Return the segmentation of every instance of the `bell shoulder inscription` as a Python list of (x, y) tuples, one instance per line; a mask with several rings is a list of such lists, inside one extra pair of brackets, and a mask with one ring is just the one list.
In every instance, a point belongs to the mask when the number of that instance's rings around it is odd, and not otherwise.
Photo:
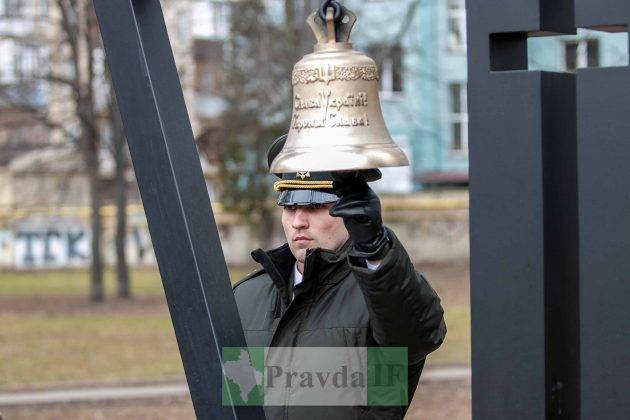
[(292, 76), (292, 85), (305, 84), (320, 82), (328, 84), (332, 81), (336, 80), (347, 81), (361, 80), (370, 81), (375, 81), (379, 80), (379, 76), (377, 67), (373, 65), (363, 66), (346, 66), (329, 65), (318, 68), (306, 68), (294, 70)]
[[(365, 92), (359, 92), (345, 93), (338, 96), (333, 96), (331, 90), (324, 89), (319, 91), (316, 97), (303, 98), (298, 94), (294, 94), (294, 109), (292, 121), (292, 128), (299, 132), (304, 129), (313, 128), (347, 127), (356, 126), (369, 126), (370, 122), (366, 112), (353, 116), (341, 115), (340, 111), (344, 108), (368, 108), (368, 94)], [(301, 115), (301, 111), (317, 110), (321, 109), (320, 116), (305, 118)]]
[(332, 90), (320, 90), (316, 97), (302, 98), (300, 94), (295, 94), (294, 99), (294, 110), (301, 110), (326, 107), (327, 111), (330, 108), (335, 108), (339, 111), (344, 107), (368, 107), (368, 94), (365, 92), (358, 92), (341, 94), (340, 96), (332, 96)]
[(317, 128), (351, 127), (366, 126), (370, 126), (370, 121), (366, 112), (358, 116), (344, 116), (336, 112), (332, 112), (325, 117), (319, 118), (302, 119), (299, 114), (294, 114), (291, 123), (291, 127), (298, 132), (304, 129)]

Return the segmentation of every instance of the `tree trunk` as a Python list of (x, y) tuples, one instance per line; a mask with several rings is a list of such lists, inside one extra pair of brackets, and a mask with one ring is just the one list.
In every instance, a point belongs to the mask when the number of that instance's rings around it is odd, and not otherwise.
[(100, 302), (104, 300), (103, 269), (101, 250), (102, 220), (100, 212), (101, 204), (99, 177), (99, 165), (97, 151), (92, 142), (84, 140), (83, 148), (84, 158), (86, 165), (85, 170), (88, 178), (91, 213), (91, 230), (92, 234), (91, 245), (92, 261), (90, 273), (90, 300), (93, 302)]
[(266, 209), (261, 212), (261, 223), (258, 224), (258, 237), (261, 249), (267, 250), (271, 248), (275, 231), (277, 220), (276, 221), (277, 215), (273, 212)]
[(125, 138), (122, 129), (120, 118), (116, 110), (110, 116), (113, 128), (114, 156), (116, 165), (115, 182), (116, 206), (117, 210), (116, 231), (116, 264), (117, 286), (117, 294), (118, 298), (126, 299), (131, 297), (130, 280), (125, 248), (127, 233), (127, 220), (126, 209), (128, 200), (127, 195), (127, 187), (125, 177), (125, 172), (127, 168), (127, 162), (126, 155), (124, 151), (124, 142)]

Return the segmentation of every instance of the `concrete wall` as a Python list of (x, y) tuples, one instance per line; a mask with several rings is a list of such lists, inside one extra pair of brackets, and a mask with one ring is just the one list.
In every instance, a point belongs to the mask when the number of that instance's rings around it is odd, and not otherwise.
[[(87, 207), (66, 207), (38, 211), (20, 209), (4, 212), (0, 218), (0, 269), (39, 269), (87, 267), (90, 261), (90, 233)], [(468, 260), (468, 222), (467, 199), (465, 193), (452, 196), (435, 196), (419, 195), (383, 199), (385, 223), (394, 230), (415, 262), (451, 262)], [(220, 207), (216, 205), (215, 214), (223, 246), (224, 255), (228, 264), (242, 266), (254, 266), (249, 253), (259, 245), (249, 228), (241, 223), (232, 215), (222, 213)], [(129, 206), (129, 228), (127, 242), (127, 254), (131, 266), (155, 266), (155, 260), (144, 214), (141, 205)], [(114, 234), (115, 208), (106, 205), (102, 211), (105, 218), (104, 245), (104, 259), (109, 264), (115, 263)], [(282, 245), (285, 241), (279, 221), (281, 216), (279, 210), (276, 232), (270, 243), (272, 247)]]
[(11, 178), (11, 174), (9, 170), (5, 167), (0, 167), (0, 208), (7, 208), (11, 205), (12, 201)]
[[(62, 208), (55, 212), (31, 213), (0, 221), (0, 268), (13, 269), (43, 269), (88, 267), (90, 260), (90, 232), (87, 208), (81, 209)], [(127, 242), (127, 255), (132, 266), (152, 266), (156, 264), (145, 219), (141, 211), (130, 211), (129, 231)], [(104, 237), (104, 256), (107, 263), (112, 264), (114, 260), (114, 239), (113, 218), (108, 216)], [(104, 208), (105, 213), (111, 213), (109, 208)]]
[(433, 210), (407, 211), (398, 218), (386, 217), (385, 222), (396, 234), (405, 247), (411, 258), (415, 262), (445, 263), (460, 262), (467, 262), (469, 258), (469, 232), (468, 209), (449, 209), (447, 210)]

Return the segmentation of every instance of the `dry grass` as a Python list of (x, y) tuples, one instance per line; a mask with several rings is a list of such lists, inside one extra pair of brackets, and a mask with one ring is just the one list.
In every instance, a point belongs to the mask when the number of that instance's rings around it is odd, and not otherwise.
[(459, 307), (447, 308), (445, 314), (445, 319), (447, 326), (447, 334), (446, 339), (441, 348), (427, 358), (427, 366), (434, 366), (440, 364), (470, 364), (471, 345), (470, 322), (470, 311), (468, 307)]
[[(87, 272), (0, 273), (0, 389), (17, 388), (52, 382), (149, 379), (169, 377), (183, 377), (183, 372), (170, 318), (164, 299), (159, 277), (155, 271), (139, 270), (133, 272), (134, 299), (130, 301), (108, 300), (105, 304), (91, 305), (87, 300)], [(424, 271), (442, 298), (446, 313), (448, 332), (447, 339), (442, 348), (430, 356), (428, 364), (432, 366), (443, 363), (470, 363), (470, 345), (469, 310), (467, 303), (467, 268), (428, 267)], [(247, 270), (232, 270), (233, 280), (241, 277)], [(113, 278), (108, 274), (108, 288), (110, 296), (114, 290)]]
[(0, 340), (0, 387), (37, 382), (47, 382), (145, 378), (182, 375), (182, 368), (169, 316), (162, 310), (153, 313), (135, 314), (97, 313), (91, 314), (53, 315), (40, 314), (27, 316), (4, 314), (0, 316), (1, 327)]
[[(89, 280), (88, 273), (84, 270), (60, 270), (56, 271), (43, 271), (21, 272), (17, 271), (0, 273), (0, 297), (6, 298), (11, 297), (23, 297), (30, 298), (40, 296), (87, 296), (89, 289)], [(142, 296), (152, 295), (163, 296), (162, 284), (158, 271), (154, 269), (136, 269), (131, 271), (131, 279), (132, 291), (135, 295)], [(105, 289), (108, 296), (114, 296), (116, 287), (115, 280), (115, 273), (111, 270), (106, 270), (104, 278)], [(237, 281), (246, 274), (248, 270), (236, 268), (230, 270), (231, 281)]]

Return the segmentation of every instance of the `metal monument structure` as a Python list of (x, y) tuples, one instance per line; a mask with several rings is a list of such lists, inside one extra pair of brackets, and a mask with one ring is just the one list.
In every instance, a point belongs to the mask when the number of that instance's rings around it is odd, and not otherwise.
[(626, 0), (468, 0), (468, 28), (470, 137), (472, 354), (473, 374), (473, 419), (579, 419), (617, 419), (630, 417), (630, 362), (628, 349), (630, 345), (630, 256), (630, 184), (630, 141), (630, 67), (579, 69), (576, 74), (528, 71), (527, 37), (576, 33), (576, 27), (610, 31), (626, 31), (630, 20), (630, 3)]
[(247, 347), (232, 290), (198, 155), (159, 0), (93, 0), (105, 48), (155, 252), (197, 419), (265, 419), (262, 407), (222, 406), (222, 376), (221, 347)]

